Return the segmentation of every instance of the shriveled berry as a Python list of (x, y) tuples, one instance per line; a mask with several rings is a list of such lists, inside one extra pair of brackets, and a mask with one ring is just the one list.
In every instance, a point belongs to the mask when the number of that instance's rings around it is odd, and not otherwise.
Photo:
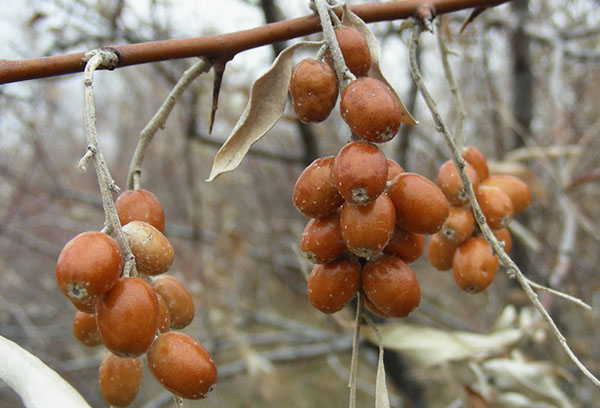
[(480, 182), (487, 178), (489, 173), (488, 168), (487, 161), (484, 155), (480, 150), (473, 146), (467, 146), (463, 148), (462, 158), (468, 163), (475, 169), (478, 175)]
[(508, 228), (503, 228), (501, 229), (493, 230), (493, 232), (498, 241), (505, 244), (504, 245), (504, 251), (508, 254), (510, 251), (512, 247), (512, 240), (510, 232)]
[(86, 346), (93, 347), (102, 344), (102, 340), (97, 328), (96, 319), (96, 314), (89, 314), (81, 311), (77, 311), (74, 318), (72, 326), (72, 331), (75, 338), (81, 343)]
[(388, 172), (387, 181), (390, 182), (399, 174), (404, 172), (404, 169), (395, 161), (391, 159), (387, 158), (388, 170)]
[(348, 144), (343, 147), (335, 158), (333, 170), (334, 182), (335, 187), (346, 201), (355, 204), (364, 205), (375, 200), (384, 190), (386, 186), (388, 171), (388, 164), (385, 156), (377, 146), (371, 143), (363, 141), (356, 141)]
[(115, 284), (112, 289), (99, 299), (96, 307), (97, 311), (97, 323), (100, 334), (107, 349), (117, 355), (125, 357), (139, 356), (147, 351), (150, 347), (158, 329), (158, 319), (159, 307), (156, 295), (151, 286), (144, 280), (140, 278), (121, 278)]
[(448, 241), (455, 245), (459, 245), (465, 241), (473, 235), (475, 231), (475, 220), (470, 206), (465, 207), (450, 207), (448, 218), (440, 231), (440, 235)]
[(362, 34), (356, 29), (352, 27), (347, 26), (335, 29), (335, 34), (347, 67), (353, 74), (359, 77), (366, 76), (371, 66), (371, 57), (367, 42)]
[(311, 304), (320, 311), (327, 314), (334, 313), (342, 309), (355, 295), (359, 287), (361, 265), (355, 257), (350, 257), (337, 260), (327, 264), (319, 265), (315, 265), (309, 276), (307, 286), (307, 295)]
[(163, 233), (165, 226), (165, 216), (163, 208), (161, 204), (155, 195), (149, 191), (142, 189), (125, 191), (120, 194), (115, 201), (115, 207), (117, 211), (121, 225), (125, 225), (132, 221), (142, 221), (150, 224)]
[(362, 139), (376, 143), (382, 143), (390, 140), (397, 134), (401, 121), (401, 108), (397, 98), (385, 83), (373, 78), (363, 77), (354, 81), (344, 88), (341, 98), (340, 107), (341, 115), (353, 132)]
[(373, 305), (381, 312), (392, 317), (406, 317), (413, 309), (419, 305), (421, 296), (419, 284), (413, 270), (401, 259), (397, 257), (389, 255), (384, 255), (376, 259), (367, 262), (363, 268), (361, 275), (362, 286), (365, 294)]
[(102, 360), (99, 369), (99, 382), (100, 390), (104, 398), (111, 406), (120, 407), (125, 407), (131, 404), (137, 396), (141, 382), (143, 373), (142, 359), (140, 357), (132, 358), (122, 358), (107, 351)]
[(147, 366), (154, 377), (165, 389), (182, 398), (195, 400), (204, 398), (206, 394), (214, 389), (217, 381), (217, 369), (210, 355), (199, 342), (186, 334), (178, 332), (169, 332), (158, 336), (147, 354)]
[[(437, 184), (440, 188), (450, 203), (455, 206), (461, 206), (468, 203), (468, 195), (463, 186), (463, 184), (459, 174), (453, 161), (449, 160), (440, 166), (437, 178)], [(465, 168), (468, 177), (471, 181), (474, 191), (477, 192), (479, 184), (479, 178), (475, 169), (467, 161)]]
[(189, 325), (192, 321), (195, 315), (195, 307), (191, 296), (183, 284), (173, 276), (164, 275), (159, 277), (152, 282), (152, 286), (156, 292), (162, 296), (168, 306), (170, 317), (170, 327), (173, 329), (181, 329)]
[(416, 233), (425, 234), (431, 234), (437, 232), (443, 225), (449, 214), (449, 209), (448, 202), (441, 190), (433, 183), (425, 177), (415, 173), (401, 173), (389, 187), (387, 193), (393, 202), (396, 212), (396, 224), (405, 230)]
[(317, 159), (304, 170), (296, 181), (293, 194), (293, 203), (298, 210), (304, 215), (310, 218), (321, 218), (330, 215), (340, 207), (344, 200), (334, 185), (333, 171), (335, 156), (328, 156)]
[(326, 217), (318, 219), (312, 218), (306, 226), (302, 235), (301, 246), (301, 250), (304, 256), (310, 261), (317, 264), (322, 264), (334, 261), (347, 251), (347, 249), (341, 234), (340, 221), (340, 215), (338, 211)]
[(397, 226), (396, 226), (392, 237), (383, 251), (385, 254), (397, 256), (405, 261), (407, 264), (415, 261), (423, 254), (425, 243), (424, 235), (406, 231)]
[(455, 252), (458, 246), (442, 237), (440, 231), (430, 237), (428, 248), (428, 259), (432, 266), (441, 271), (445, 271), (451, 269)]
[(159, 305), (158, 324), (158, 329), (161, 334), (170, 330), (171, 319), (169, 309), (167, 304), (163, 297), (157, 292), (156, 294)]
[(158, 229), (147, 223), (140, 221), (133, 221), (122, 227), (124, 234), (130, 246), (132, 252), (135, 257), (137, 271), (142, 274), (153, 276), (166, 272), (174, 261), (174, 251), (169, 241)]
[(78, 310), (88, 313), (95, 313), (95, 305), (98, 298), (112, 287), (119, 277), (123, 268), (123, 260), (118, 244), (109, 236), (100, 232), (89, 231), (79, 234), (68, 242), (62, 250), (57, 261), (55, 273), (58, 286), (61, 291), (73, 304)]
[(292, 100), (292, 105), (296, 114), (301, 121), (306, 123), (315, 122), (320, 122), (326, 119), (335, 105), (338, 97), (338, 87), (335, 72), (329, 64), (312, 59), (307, 58), (299, 62), (294, 69), (292, 75), (290, 82), (289, 89)]
[(395, 216), (394, 207), (389, 197), (384, 193), (379, 196), (375, 201), (363, 206), (358, 205), (346, 202), (342, 208), (340, 220), (341, 231), (342, 237), (348, 249), (357, 256), (368, 259), (381, 252), (388, 243), (393, 234), (395, 225)]
[(456, 284), (463, 290), (470, 293), (477, 293), (486, 289), (493, 280), (497, 271), (499, 263), (497, 256), (494, 255), (491, 248), (485, 239), (477, 237), (473, 237), (458, 247), (453, 260), (453, 274)]
[(500, 229), (506, 227), (512, 219), (514, 212), (512, 202), (509, 196), (497, 187), (489, 186), (481, 186), (478, 191), (477, 196), (477, 200), (489, 226), (492, 229)]
[(480, 184), (483, 186), (493, 186), (499, 188), (509, 196), (513, 204), (514, 214), (517, 214), (525, 210), (531, 202), (531, 194), (528, 185), (520, 179), (516, 177), (508, 175), (491, 175)]

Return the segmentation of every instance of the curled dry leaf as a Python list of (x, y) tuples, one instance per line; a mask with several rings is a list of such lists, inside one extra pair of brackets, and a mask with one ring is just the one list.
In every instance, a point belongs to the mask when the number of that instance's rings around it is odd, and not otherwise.
[(368, 26), (368, 25), (355, 14), (351, 12), (346, 3), (343, 7), (342, 25), (356, 28), (366, 39), (371, 55), (371, 68), (368, 75), (385, 83), (392, 91), (396, 96), (400, 105), (402, 123), (415, 125), (417, 122), (408, 111), (394, 89), (386, 79), (381, 71), (380, 64), (380, 60), (381, 50), (377, 39)]
[[(499, 354), (515, 346), (524, 337), (524, 332), (519, 329), (509, 329), (501, 330), (488, 334), (480, 334), (463, 331), (449, 331), (427, 327), (402, 323), (390, 323), (377, 326), (383, 340), (383, 344), (386, 349), (395, 350), (404, 354), (414, 364), (419, 367), (432, 367), (450, 361), (459, 361), (471, 358), (483, 358)], [(365, 337), (373, 342), (377, 342), (377, 337), (370, 327), (363, 327)]]
[(316, 48), (322, 46), (322, 42), (313, 42), (303, 41), (294, 44), (281, 52), (275, 60), (268, 71), (255, 81), (251, 88), (248, 102), (240, 118), (227, 139), (215, 156), (210, 174), (207, 181), (212, 181), (220, 174), (235, 169), (240, 163), (252, 145), (270, 130), (283, 114), (287, 100), (288, 89), (292, 71), (294, 53), (297, 48), (304, 47), (311, 47)]

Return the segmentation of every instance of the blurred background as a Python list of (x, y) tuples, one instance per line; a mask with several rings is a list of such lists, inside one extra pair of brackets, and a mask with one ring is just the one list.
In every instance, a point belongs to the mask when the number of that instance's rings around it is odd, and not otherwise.
[[(299, 255), (299, 240), (306, 221), (290, 201), (296, 177), (314, 158), (336, 154), (351, 135), (336, 109), (321, 125), (299, 124), (289, 106), (281, 121), (252, 149), (239, 168), (206, 184), (214, 154), (229, 134), (244, 108), (252, 82), (266, 70), (284, 43), (239, 53), (226, 67), (213, 134), (208, 135), (213, 73), (203, 75), (186, 91), (150, 147), (143, 164), (142, 187), (153, 192), (166, 208), (166, 235), (175, 249), (176, 259), (169, 273), (185, 282), (193, 296), (198, 315), (185, 332), (200, 340), (211, 352), (220, 372), (218, 388), (205, 400), (185, 402), (186, 407), (335, 407), (347, 405), (353, 310), (350, 306), (332, 317), (321, 314), (305, 298), (306, 277), (312, 266)], [(487, 155), (492, 172), (515, 175), (528, 182), (533, 194), (532, 206), (516, 219), (511, 256), (530, 279), (580, 298), (594, 307), (590, 312), (562, 299), (542, 294), (541, 298), (572, 347), (591, 371), (600, 374), (599, 337), (600, 186), (599, 177), (600, 8), (597, 0), (517, 0), (482, 13), (459, 34), (469, 10), (445, 16), (436, 29), (441, 29), (466, 113), (462, 130), (467, 145), (475, 145)], [(0, 85), (0, 334), (20, 344), (62, 375), (95, 407), (106, 406), (98, 390), (97, 370), (104, 348), (88, 349), (70, 334), (75, 309), (58, 291), (54, 277), (55, 262), (63, 245), (79, 232), (102, 229), (104, 218), (94, 171), (83, 173), (76, 166), (85, 149), (82, 75)], [(392, 407), (596, 407), (600, 392), (575, 368), (516, 283), (500, 271), (488, 291), (474, 296), (457, 289), (450, 274), (432, 269), (425, 256), (413, 264), (424, 295), (420, 306), (409, 318), (388, 322), (398, 332), (385, 356)], [(231, 32), (310, 13), (307, 0), (252, 0), (190, 1), (152, 0), (23, 0), (0, 10), (0, 59), (20, 59), (79, 52), (103, 46)], [(140, 133), (182, 73), (196, 61), (179, 60), (98, 72), (94, 83), (100, 145), (116, 183), (124, 189), (129, 162)], [(420, 125), (404, 127), (382, 150), (406, 169), (435, 180), (438, 168), (450, 155), (409, 75), (407, 48), (409, 32), (397, 21), (370, 25), (382, 47), (382, 69)], [(445, 75), (435, 34), (423, 33), (418, 56), (426, 80), (447, 123), (454, 129), (460, 114)], [(364, 338), (359, 359), (358, 406), (373, 406), (377, 348)], [(146, 373), (134, 407), (173, 407), (173, 399)], [(22, 404), (16, 394), (0, 381), (0, 407), (14, 407)], [(456, 340), (457, 330), (481, 334), (476, 338)], [(519, 334), (513, 340), (502, 335), (508, 331)], [(433, 364), (425, 357), (440, 355)]]

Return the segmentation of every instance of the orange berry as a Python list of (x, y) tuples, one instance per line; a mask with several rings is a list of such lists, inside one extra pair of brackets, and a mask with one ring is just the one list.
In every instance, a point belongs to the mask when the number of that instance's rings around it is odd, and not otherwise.
[(382, 251), (393, 235), (395, 225), (395, 218), (394, 207), (389, 197), (385, 194), (381, 194), (375, 201), (363, 206), (358, 205), (346, 202), (342, 208), (340, 219), (340, 224), (342, 237), (348, 249), (357, 256), (364, 258), (370, 258)]
[(123, 232), (130, 246), (132, 252), (135, 257), (137, 273), (153, 276), (166, 272), (174, 261), (174, 251), (169, 241), (158, 229), (147, 223), (140, 221), (133, 221), (122, 227)]
[(437, 232), (443, 225), (449, 214), (449, 208), (447, 200), (441, 190), (433, 183), (421, 175), (413, 173), (402, 173), (397, 176), (395, 181), (389, 187), (387, 193), (392, 201), (396, 211), (396, 221), (397, 225), (407, 231), (422, 234), (431, 234)]
[(486, 289), (493, 280), (497, 271), (499, 263), (497, 256), (494, 255), (491, 248), (485, 239), (477, 237), (473, 237), (458, 247), (453, 260), (453, 274), (456, 284), (463, 290), (470, 293), (477, 293)]
[(123, 260), (118, 244), (109, 236), (100, 232), (89, 231), (79, 234), (68, 242), (62, 250), (58, 258), (55, 271), (56, 278), (59, 289), (73, 304), (78, 310), (88, 313), (95, 313), (95, 305), (98, 298), (112, 287), (119, 277), (123, 268)]
[(363, 289), (362, 288), (360, 289), (364, 304), (365, 308), (377, 316), (385, 318), (385, 317), (389, 317), (391, 316), (385, 313), (381, 310), (377, 308), (365, 294)]
[(311, 304), (320, 311), (327, 314), (335, 313), (343, 308), (355, 295), (359, 287), (361, 265), (356, 258), (352, 257), (337, 260), (327, 264), (317, 265), (313, 268), (309, 276), (307, 286), (307, 295)]
[(293, 109), (300, 120), (305, 123), (320, 122), (326, 119), (335, 105), (338, 97), (338, 87), (335, 72), (329, 64), (312, 59), (307, 58), (299, 62), (294, 69), (292, 75), (290, 82), (289, 89), (292, 100)]
[(147, 354), (147, 365), (154, 378), (166, 389), (179, 397), (187, 399), (200, 399), (205, 397), (207, 393), (213, 390), (217, 381), (217, 369), (210, 355), (199, 342), (186, 334), (178, 332), (168, 332), (161, 335), (155, 340)]
[(311, 219), (306, 226), (302, 235), (301, 246), (301, 250), (304, 256), (310, 261), (317, 264), (322, 264), (334, 261), (347, 251), (346, 246), (342, 238), (340, 226), (340, 213), (336, 212), (324, 218), (316, 219)]
[(90, 347), (102, 344), (102, 340), (97, 328), (96, 319), (96, 314), (89, 314), (78, 310), (75, 315), (72, 326), (72, 331), (75, 338), (82, 344)]
[(445, 239), (455, 245), (459, 245), (465, 241), (473, 235), (475, 231), (475, 220), (470, 206), (465, 207), (450, 207), (449, 216), (439, 233)]
[(493, 232), (495, 236), (498, 240), (499, 241), (504, 243), (504, 249), (507, 254), (509, 253), (512, 247), (512, 240), (510, 232), (508, 228), (503, 228), (501, 229), (493, 230)]
[(344, 200), (334, 185), (333, 171), (335, 156), (329, 156), (317, 159), (304, 170), (296, 181), (293, 194), (293, 202), (296, 208), (304, 215), (310, 218), (320, 218), (328, 216), (334, 212), (340, 207)]
[(132, 221), (142, 221), (150, 224), (163, 233), (165, 226), (165, 217), (163, 208), (161, 204), (154, 194), (146, 190), (139, 189), (125, 191), (119, 195), (115, 201), (115, 207), (118, 214), (121, 225), (125, 225)]
[(161, 334), (170, 330), (171, 319), (169, 309), (167, 304), (163, 297), (158, 293), (156, 292), (157, 299), (159, 304), (158, 324), (158, 329)]
[(394, 178), (399, 174), (404, 172), (404, 169), (395, 161), (391, 159), (387, 158), (388, 170), (387, 182), (393, 181)]
[(97, 325), (103, 341), (107, 349), (117, 355), (125, 357), (138, 356), (144, 353), (150, 348), (158, 329), (158, 323), (159, 304), (155, 293), (151, 286), (144, 280), (140, 278), (120, 278), (109, 292), (105, 294), (99, 299), (96, 307), (97, 311)]
[(421, 296), (419, 284), (413, 271), (403, 260), (397, 257), (389, 255), (384, 255), (376, 259), (368, 262), (364, 265), (361, 275), (362, 285), (364, 292), (371, 303), (381, 312), (392, 317), (406, 317), (413, 309), (419, 305)]
[(451, 269), (455, 252), (458, 246), (445, 239), (439, 232), (430, 237), (428, 248), (428, 259), (432, 266), (441, 271), (445, 271)]
[(142, 359), (140, 357), (132, 358), (122, 358), (107, 351), (102, 360), (99, 369), (99, 382), (100, 390), (105, 400), (112, 406), (121, 407), (125, 407), (131, 404), (137, 396), (141, 382), (143, 373)]
[(364, 205), (375, 200), (384, 190), (386, 186), (388, 171), (388, 167), (386, 157), (377, 146), (371, 143), (363, 141), (356, 141), (347, 144), (343, 147), (335, 158), (333, 170), (334, 182), (335, 187), (346, 201), (355, 204)]
[(165, 275), (159, 277), (152, 282), (152, 286), (156, 292), (162, 296), (168, 306), (170, 318), (170, 327), (173, 329), (181, 329), (189, 325), (192, 321), (195, 315), (195, 307), (191, 296), (184, 285), (177, 279), (172, 276)]
[(528, 185), (520, 179), (516, 177), (508, 175), (491, 175), (480, 184), (483, 186), (492, 186), (500, 188), (503, 191), (509, 196), (513, 204), (514, 214), (517, 214), (525, 210), (531, 202), (531, 194)]
[(465, 146), (463, 150), (462, 156), (464, 160), (472, 166), (476, 171), (480, 182), (488, 177), (488, 167), (486, 158), (480, 150), (473, 146)]
[(424, 235), (406, 231), (396, 226), (392, 237), (383, 251), (385, 254), (397, 256), (402, 259), (407, 263), (410, 263), (415, 261), (423, 254), (425, 242)]
[(477, 196), (477, 200), (489, 226), (492, 229), (500, 229), (506, 227), (512, 218), (514, 213), (512, 202), (509, 196), (497, 187), (489, 186), (481, 186), (478, 191)]
[[(437, 178), (437, 184), (440, 188), (450, 203), (455, 206), (461, 206), (468, 203), (468, 195), (463, 186), (463, 184), (459, 174), (453, 161), (449, 160), (440, 166)], [(465, 170), (472, 184), (474, 192), (477, 192), (479, 184), (479, 179), (476, 170), (468, 162), (466, 165)]]
[[(335, 34), (347, 67), (353, 74), (359, 77), (366, 76), (371, 66), (371, 57), (367, 42), (362, 34), (356, 29), (352, 27), (345, 26), (335, 30)], [(328, 56), (330, 60), (329, 53)]]
[(340, 107), (341, 114), (353, 133), (362, 139), (376, 143), (382, 143), (391, 140), (397, 133), (401, 123), (401, 109), (397, 98), (385, 83), (373, 78), (362, 77), (347, 85), (342, 92)]

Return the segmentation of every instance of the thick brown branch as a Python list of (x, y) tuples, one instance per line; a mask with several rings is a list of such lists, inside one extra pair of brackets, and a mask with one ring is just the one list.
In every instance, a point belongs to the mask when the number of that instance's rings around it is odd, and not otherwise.
[[(194, 38), (157, 41), (111, 47), (109, 48), (120, 55), (119, 67), (183, 58), (198, 57), (202, 56), (211, 59), (229, 60), (238, 53), (253, 48), (300, 37), (320, 31), (318, 16), (312, 15), (299, 18), (278, 22), (247, 30), (231, 33)], [(84, 71), (84, 52), (72, 54), (24, 60), (0, 60), (0, 84), (56, 76)], [(410, 17), (423, 5), (423, 0), (407, 0), (359, 5), (349, 8), (366, 22), (388, 21)], [(426, 4), (438, 14), (443, 14), (470, 8), (496, 6), (509, 0), (431, 0)]]

